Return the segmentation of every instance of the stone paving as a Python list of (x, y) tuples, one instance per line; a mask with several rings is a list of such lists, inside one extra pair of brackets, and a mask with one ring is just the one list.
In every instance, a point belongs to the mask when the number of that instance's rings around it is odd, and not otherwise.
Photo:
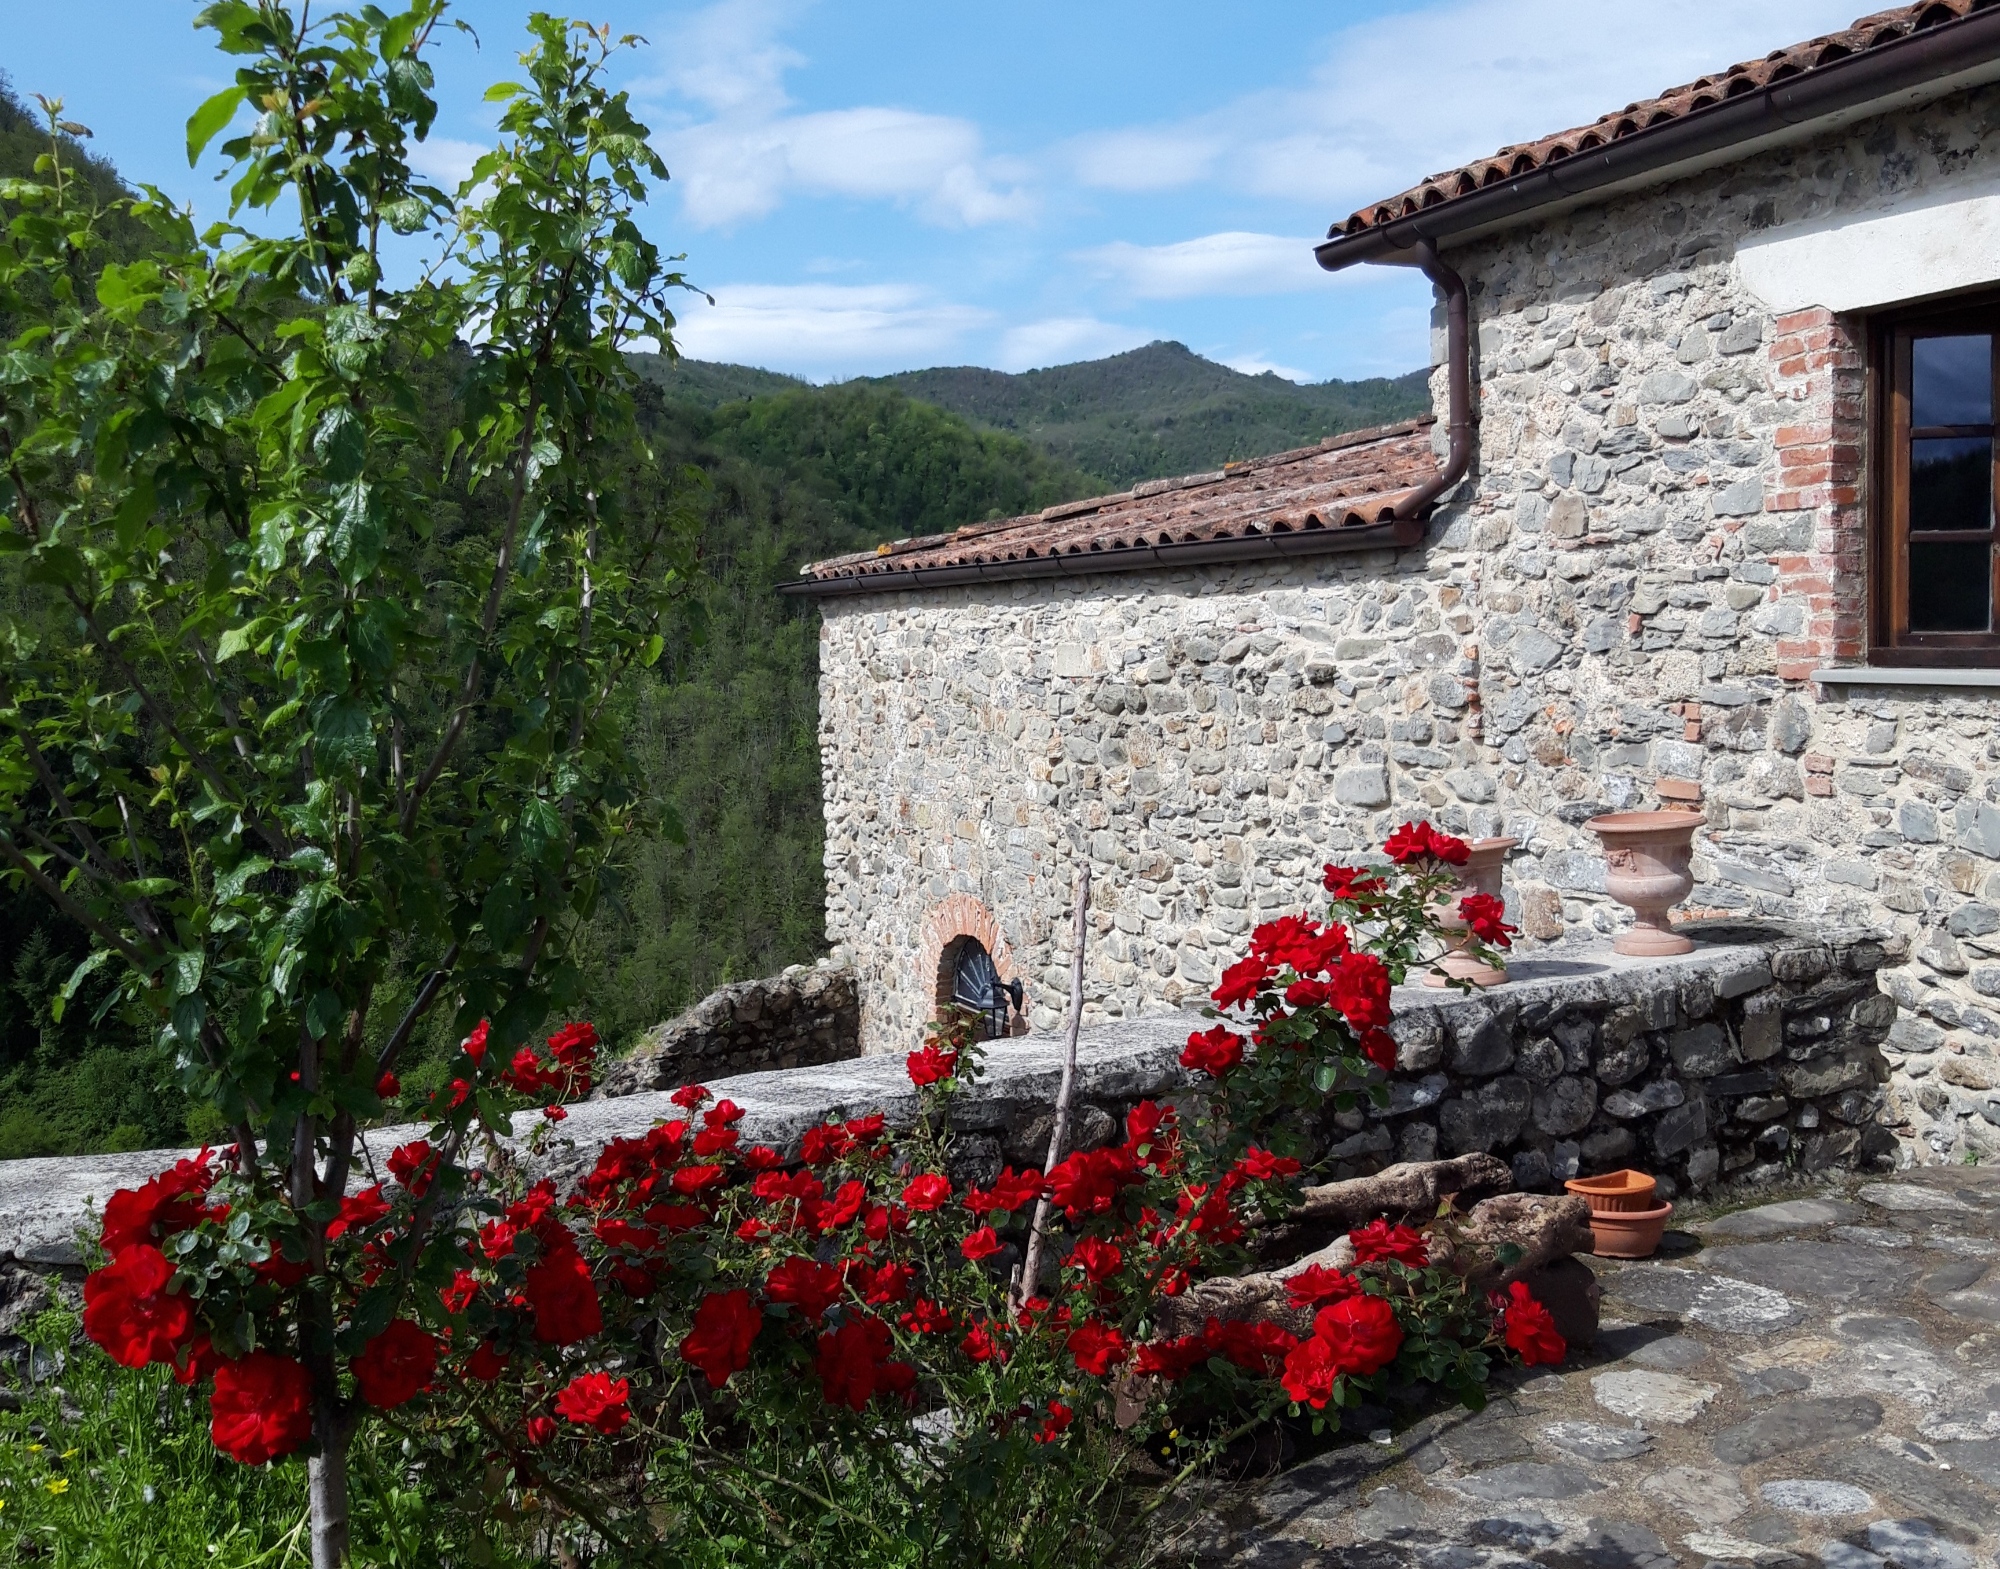
[(1626, 1264), (1593, 1259), (1604, 1292), (1601, 1336), (1558, 1370), (1514, 1374), (1482, 1413), (1431, 1413), (1412, 1423), (1386, 1410), (1360, 1412), (1355, 1440), (1300, 1462), (1242, 1498), (1196, 1548), (1204, 1562), (1265, 1569), (1498, 1569), (1531, 1563), (1558, 1569), (1697, 1569), (1711, 1564), (1797, 1569), (1993, 1569), (2000, 1544), (2000, 1171), (1957, 1166), (1837, 1181), (1815, 1193), (1694, 1221), (1655, 1260)]

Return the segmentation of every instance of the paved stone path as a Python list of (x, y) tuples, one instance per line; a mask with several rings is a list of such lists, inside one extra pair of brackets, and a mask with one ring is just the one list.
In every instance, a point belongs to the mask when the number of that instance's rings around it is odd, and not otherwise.
[(2000, 1543), (2000, 1171), (1955, 1167), (1840, 1181), (1819, 1194), (1726, 1213), (1669, 1236), (1670, 1251), (1640, 1264), (1594, 1260), (1604, 1292), (1601, 1338), (1556, 1372), (1516, 1373), (1481, 1414), (1359, 1412), (1361, 1437), (1295, 1465), (1236, 1502), (1195, 1547), (1205, 1562), (1260, 1569), (1498, 1569), (1530, 1563), (1562, 1569), (1697, 1569), (1708, 1564), (1793, 1569), (1995, 1569)]

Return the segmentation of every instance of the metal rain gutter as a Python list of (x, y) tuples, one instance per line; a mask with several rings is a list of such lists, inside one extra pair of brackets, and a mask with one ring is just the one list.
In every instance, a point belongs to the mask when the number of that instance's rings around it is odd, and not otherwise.
[(1425, 531), (1422, 522), (1393, 515), (1387, 522), (1330, 528), (1304, 529), (1211, 540), (1179, 541), (1153, 546), (1130, 546), (949, 566), (897, 569), (820, 578), (802, 577), (777, 585), (780, 594), (816, 598), (1057, 577), (1077, 577), (1140, 570), (1276, 559), (1377, 549), (1401, 549), (1420, 543)]
[(1419, 212), (1350, 234), (1334, 234), (1314, 249), (1321, 266), (1331, 271), (1364, 261), (1405, 260), (1421, 243), (1444, 244), (1560, 203), (1576, 201), (1606, 188), (1707, 158), (1718, 161), (1733, 148), (1771, 139), (1843, 112), (1906, 94), (1929, 97), (2000, 76), (2000, 7), (1993, 7), (1935, 26), (1665, 122), (1491, 186), (1446, 199)]

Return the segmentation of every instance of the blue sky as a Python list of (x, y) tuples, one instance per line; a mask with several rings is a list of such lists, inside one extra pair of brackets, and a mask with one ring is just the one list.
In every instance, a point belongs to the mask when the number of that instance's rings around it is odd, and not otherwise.
[[(1850, 22), (1856, 0), (1204, 0), (943, 0), (725, 0), (712, 4), (595, 0), (587, 15), (650, 40), (618, 67), (675, 178), (652, 201), (647, 225), (718, 303), (687, 302), (683, 351), (826, 379), (948, 363), (1019, 369), (1086, 359), (1167, 337), (1236, 367), (1308, 380), (1399, 373), (1425, 361), (1429, 294), (1420, 277), (1369, 266), (1328, 277), (1311, 264), (1310, 244), (1332, 221), (1437, 169), (1588, 120), (1643, 95)], [(123, 171), (219, 217), (212, 167), (186, 168), (183, 125), (191, 107), (231, 78), (181, 0), (0, 0), (0, 63), (19, 92), (60, 93)], [(492, 134), (484, 86), (510, 74), (527, 5), (520, 0), (462, 0), (481, 45), (453, 39), (437, 57), (441, 114), (426, 155), (437, 176), (460, 172)]]

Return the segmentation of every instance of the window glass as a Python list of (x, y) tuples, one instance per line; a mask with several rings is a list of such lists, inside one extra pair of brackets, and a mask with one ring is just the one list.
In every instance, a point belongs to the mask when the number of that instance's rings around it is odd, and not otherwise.
[(1909, 623), (1911, 632), (1983, 632), (1989, 629), (1990, 570), (1989, 546), (1983, 542), (1912, 542), (1909, 547)]
[(1992, 423), (1991, 337), (1987, 335), (1956, 336), (1916, 338), (1912, 344), (1912, 422), (1915, 427)]
[(1912, 442), (1911, 483), (1909, 526), (1912, 532), (1948, 530), (1987, 530), (1992, 524), (1991, 503), (1992, 442), (1989, 438), (1918, 439)]

